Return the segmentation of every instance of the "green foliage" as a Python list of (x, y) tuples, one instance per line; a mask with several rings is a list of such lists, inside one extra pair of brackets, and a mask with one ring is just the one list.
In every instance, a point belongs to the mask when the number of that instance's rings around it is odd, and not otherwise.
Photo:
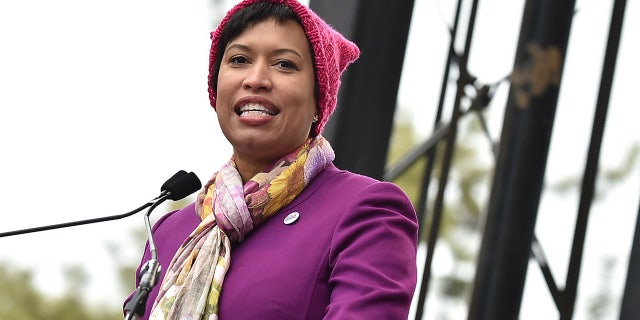
[(0, 294), (0, 319), (28, 320), (29, 319), (46, 319), (43, 317), (46, 305), (46, 301), (32, 284), (32, 274), (27, 271), (22, 271), (14, 270), (6, 265), (0, 265)]
[[(400, 159), (404, 154), (411, 150), (416, 144), (416, 137), (412, 126), (409, 123), (401, 122), (394, 125), (389, 146), (388, 162), (393, 163)], [(393, 181), (405, 191), (411, 200), (414, 206), (418, 203), (418, 199), (422, 182), (422, 177), (427, 159), (423, 157), (412, 165), (396, 179)]]
[(60, 319), (71, 320), (83, 320), (87, 319), (106, 320), (122, 319), (122, 313), (118, 310), (109, 310), (105, 307), (89, 307), (81, 298), (82, 289), (86, 286), (87, 277), (86, 273), (81, 267), (75, 266), (66, 268), (64, 272), (69, 286), (66, 293), (61, 297), (52, 297), (44, 295), (33, 284), (33, 276), (31, 272), (18, 269), (7, 264), (0, 264), (0, 313), (0, 319), (25, 320), (56, 320)]

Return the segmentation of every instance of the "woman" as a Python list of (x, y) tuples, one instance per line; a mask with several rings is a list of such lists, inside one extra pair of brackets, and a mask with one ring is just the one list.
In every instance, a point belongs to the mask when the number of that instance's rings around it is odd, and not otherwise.
[[(416, 262), (417, 228), (416, 215), (408, 198), (397, 186), (338, 169), (332, 163), (334, 155), (330, 145), (321, 135), (323, 128), (335, 108), (340, 76), (344, 69), (359, 56), (359, 48), (335, 31), (310, 10), (295, 0), (245, 0), (230, 10), (212, 35), (210, 61), (209, 94), (223, 133), (233, 147), (232, 159), (220, 169), (202, 189), (195, 203), (161, 218), (154, 226), (154, 237), (163, 273), (159, 283), (150, 294), (146, 309), (150, 319), (406, 319), (416, 283)], [(148, 246), (142, 262), (149, 260)]]

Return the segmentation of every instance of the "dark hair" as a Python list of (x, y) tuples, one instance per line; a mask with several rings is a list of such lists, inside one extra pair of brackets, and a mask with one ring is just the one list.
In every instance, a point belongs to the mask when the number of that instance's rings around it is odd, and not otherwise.
[[(302, 28), (302, 23), (299, 18), (290, 7), (282, 3), (258, 2), (240, 10), (233, 15), (228, 21), (221, 32), (216, 49), (217, 53), (216, 60), (213, 69), (213, 76), (211, 80), (213, 88), (217, 88), (218, 76), (225, 48), (229, 42), (239, 36), (247, 27), (272, 19), (279, 23), (283, 23), (289, 21), (296, 21)], [(315, 55), (310, 41), (309, 45), (314, 73), (314, 94), (317, 101), (318, 93), (317, 75), (315, 61)]]

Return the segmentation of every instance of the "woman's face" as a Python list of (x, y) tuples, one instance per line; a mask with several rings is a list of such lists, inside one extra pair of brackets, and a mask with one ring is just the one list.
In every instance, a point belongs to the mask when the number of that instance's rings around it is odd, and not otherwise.
[(264, 166), (299, 147), (308, 138), (316, 108), (314, 93), (314, 72), (309, 44), (301, 26), (294, 21), (279, 23), (271, 19), (248, 27), (237, 38), (230, 40), (224, 51), (218, 77), (216, 107), (218, 119), (223, 133), (233, 146), (236, 159), (240, 159)]

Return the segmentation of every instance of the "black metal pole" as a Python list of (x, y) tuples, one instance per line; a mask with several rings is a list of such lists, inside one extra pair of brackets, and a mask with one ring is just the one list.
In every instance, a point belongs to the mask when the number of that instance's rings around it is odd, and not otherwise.
[[(426, 304), (426, 298), (430, 283), (434, 253), (439, 233), (444, 204), (444, 195), (448, 179), (448, 175), (453, 158), (456, 142), (458, 121), (462, 113), (460, 103), (464, 93), (464, 88), (469, 82), (467, 64), (474, 24), (477, 11), (477, 0), (473, 2), (463, 56), (457, 59), (460, 71), (460, 76), (457, 86), (456, 96), (450, 123), (446, 125), (446, 129), (445, 152), (443, 156), (441, 175), (439, 179), (439, 188), (434, 204), (431, 226), (427, 235), (427, 247), (424, 267), (422, 273), (416, 306), (415, 320), (422, 320)], [(463, 1), (459, 0), (455, 14), (454, 24), (450, 30), (451, 34), (447, 59), (442, 81), (440, 97), (434, 124), (434, 133), (439, 131), (444, 126), (441, 121), (451, 65), (456, 57), (455, 48), (455, 41), (459, 24), (460, 15)], [(420, 226), (425, 227), (423, 218), (426, 214), (427, 196), (433, 168), (435, 164), (437, 147), (437, 142), (427, 154), (426, 160), (417, 212), (421, 215)]]
[[(445, 126), (448, 132), (449, 124), (446, 125), (441, 122), (442, 114), (444, 107), (444, 103), (448, 86), (448, 82), (451, 66), (456, 59), (455, 44), (463, 0), (458, 0), (458, 2), (455, 14), (454, 23), (450, 31), (450, 37), (449, 49), (444, 69), (438, 105), (434, 122), (433, 133), (436, 134)], [(427, 201), (427, 197), (437, 154), (437, 142), (433, 148), (429, 149), (426, 153), (425, 169), (423, 173), (422, 181), (417, 208), (419, 216), (419, 225), (423, 227), (426, 213)]]
[(537, 213), (554, 119), (565, 56), (575, 4), (575, 0), (526, 0), (520, 34), (500, 142), (500, 148), (496, 166), (480, 253), (478, 260), (468, 319), (480, 320), (518, 319), (526, 274), (533, 238)]
[(620, 315), (620, 320), (635, 320), (640, 318), (640, 292), (640, 213), (640, 206), (639, 204), (635, 231), (629, 262), (627, 276), (622, 303)]
[(607, 115), (609, 100), (615, 67), (626, 0), (616, 0), (614, 7), (606, 52), (604, 62), (592, 133), (581, 191), (581, 194), (570, 262), (567, 277), (563, 301), (562, 315), (561, 319), (568, 319), (572, 318), (579, 275), (589, 213), (593, 197), (599, 162), (600, 151)]
[(343, 77), (338, 101), (339, 105), (325, 129), (324, 135), (331, 143), (336, 153), (335, 163), (338, 167), (379, 179), (383, 177), (397, 100), (397, 95), (413, 9), (414, 0), (380, 1), (350, 0), (311, 0), (309, 5), (314, 11), (359, 46), (362, 53), (360, 59), (349, 68)]
[(599, 162), (603, 134), (606, 121), (609, 101), (620, 38), (625, 8), (627, 0), (616, 0), (612, 14), (607, 47), (605, 54), (601, 80), (594, 119), (592, 133), (584, 175), (582, 182), (581, 194), (570, 260), (567, 275), (565, 289), (561, 297), (560, 314), (560, 319), (569, 320), (573, 318), (577, 290), (589, 214), (593, 197)]

